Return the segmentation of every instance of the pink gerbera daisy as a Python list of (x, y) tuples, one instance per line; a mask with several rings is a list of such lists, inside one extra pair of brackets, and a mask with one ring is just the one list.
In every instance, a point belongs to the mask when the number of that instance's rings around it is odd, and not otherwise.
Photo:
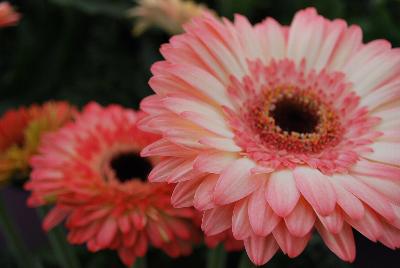
[(150, 181), (178, 183), (172, 195), (173, 206), (180, 207), (193, 205), (204, 212), (202, 227), (206, 234), (213, 235), (231, 228), (235, 238), (243, 240), (249, 257), (257, 265), (266, 263), (279, 248), (290, 257), (295, 257), (303, 251), (315, 227), (328, 247), (344, 261), (354, 261), (355, 249), (352, 227), (374, 242), (378, 241), (393, 249), (400, 246), (400, 108), (400, 52), (383, 39), (363, 44), (361, 29), (357, 26), (348, 26), (344, 20), (326, 20), (312, 8), (297, 12), (290, 27), (281, 25), (270, 17), (253, 27), (244, 16), (236, 15), (233, 23), (225, 19), (221, 21), (207, 15), (184, 26), (186, 33), (173, 37), (168, 44), (162, 45), (161, 52), (166, 60), (153, 65), (150, 85), (157, 94), (144, 99), (140, 107), (150, 114), (139, 123), (143, 129), (162, 135), (161, 139), (143, 149), (142, 156), (166, 156), (149, 174)]
[(196, 212), (192, 209), (176, 209), (171, 206), (170, 199), (172, 192), (172, 186), (167, 184), (153, 184), (146, 181), (147, 176), (146, 171), (150, 171), (152, 165), (159, 160), (155, 158), (146, 159), (139, 157), (139, 151), (158, 137), (138, 130), (136, 122), (144, 115), (115, 105), (103, 108), (94, 103), (87, 105), (75, 121), (56, 132), (45, 136), (39, 150), (39, 154), (31, 159), (33, 169), (30, 180), (26, 185), (26, 189), (31, 190), (32, 194), (28, 201), (30, 206), (38, 206), (55, 203), (54, 207), (44, 220), (43, 226), (47, 231), (65, 219), (70, 243), (77, 244), (86, 243), (90, 251), (97, 251), (103, 249), (115, 249), (124, 263), (129, 266), (135, 261), (136, 257), (145, 255), (149, 244), (161, 249), (173, 257), (190, 253), (193, 242), (199, 240), (199, 234), (193, 220)]

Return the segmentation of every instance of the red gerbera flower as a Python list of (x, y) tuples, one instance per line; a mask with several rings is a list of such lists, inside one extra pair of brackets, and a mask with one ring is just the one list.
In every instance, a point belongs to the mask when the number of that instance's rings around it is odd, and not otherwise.
[(36, 151), (42, 135), (47, 132), (56, 130), (62, 126), (73, 117), (75, 110), (72, 106), (65, 102), (47, 102), (41, 106), (37, 105), (33, 105), (29, 107), (22, 107), (18, 109), (13, 109), (6, 112), (0, 119), (0, 183), (4, 184), (14, 175), (21, 178), (27, 175), (29, 171), (29, 159)]
[(74, 244), (86, 243), (90, 251), (97, 251), (103, 249), (115, 249), (124, 263), (129, 266), (135, 261), (136, 257), (145, 255), (149, 244), (161, 249), (173, 257), (190, 253), (192, 244), (199, 239), (199, 234), (192, 220), (195, 216), (195, 211), (191, 209), (174, 209), (169, 202), (173, 186), (166, 184), (153, 184), (146, 181), (147, 173), (158, 160), (154, 158), (145, 159), (139, 156), (140, 150), (159, 137), (140, 131), (135, 124), (144, 115), (115, 105), (104, 108), (94, 103), (87, 105), (75, 121), (56, 132), (48, 135), (43, 140), (38, 155), (32, 158), (31, 162), (33, 169), (30, 180), (26, 185), (26, 189), (31, 190), (32, 194), (28, 201), (30, 206), (38, 206), (54, 202), (55, 206), (44, 220), (44, 228), (48, 230), (65, 219), (68, 231), (68, 240)]

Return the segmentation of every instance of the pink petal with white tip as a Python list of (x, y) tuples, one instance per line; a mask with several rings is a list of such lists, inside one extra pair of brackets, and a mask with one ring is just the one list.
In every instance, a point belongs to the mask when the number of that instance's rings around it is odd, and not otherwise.
[(366, 176), (360, 175), (354, 175), (354, 177), (370, 187), (371, 188), (385, 196), (393, 202), (397, 203), (395, 204), (400, 204), (400, 180), (395, 178), (390, 179), (386, 179)]
[(336, 193), (338, 205), (352, 218), (355, 219), (361, 219), (364, 215), (364, 206), (362, 202), (355, 196), (350, 192), (343, 187), (339, 182), (334, 179), (336, 178), (332, 178), (331, 181), (332, 185), (334, 188)]
[(198, 155), (194, 162), (193, 166), (194, 168), (204, 172), (214, 173), (219, 174), (230, 164), (239, 157), (236, 153), (213, 151), (210, 152), (208, 151)]
[(345, 21), (340, 19), (336, 19), (325, 26), (324, 35), (319, 53), (317, 58), (314, 64), (314, 69), (319, 70), (324, 69), (328, 62), (339, 43), (341, 37), (345, 34), (347, 25)]
[(157, 182), (166, 181), (167, 178), (171, 175), (173, 170), (178, 167), (182, 164), (185, 163), (186, 158), (169, 158), (165, 160), (163, 160), (156, 165), (150, 173), (148, 177), (149, 181), (153, 182)]
[(356, 252), (353, 234), (351, 228), (348, 224), (344, 223), (342, 230), (337, 234), (330, 233), (320, 222), (316, 222), (316, 227), (318, 231), (328, 248), (340, 258), (345, 261), (352, 262), (354, 261)]
[(366, 185), (355, 178), (349, 175), (334, 175), (332, 179), (337, 180), (343, 187), (363, 201), (376, 211), (381, 215), (390, 221), (394, 219), (395, 215), (389, 200), (384, 196), (383, 196)]
[[(227, 47), (227, 46), (231, 45), (226, 43), (219, 39), (215, 38), (214, 29), (207, 30), (202, 28), (198, 28), (194, 31), (194, 35), (200, 40), (194, 40), (195, 38), (191, 39), (191, 46), (208, 66), (210, 66), (211, 71), (225, 84), (229, 79), (228, 73), (238, 77), (242, 77), (244, 73), (243, 66), (241, 66), (240, 61), (231, 52)], [(213, 66), (211, 69), (211, 65)]]
[(162, 101), (162, 97), (161, 97), (157, 95), (151, 95), (146, 97), (141, 101), (140, 106), (141, 110), (147, 113), (152, 114), (160, 114), (166, 111)]
[(271, 174), (268, 180), (267, 187), (265, 194), (266, 199), (271, 207), (277, 215), (281, 217), (285, 217), (289, 215), (292, 211), (296, 205), (299, 199), (300, 194), (296, 186), (292, 171), (288, 170), (281, 170)]
[(199, 150), (203, 149), (207, 147), (200, 143), (199, 141), (205, 137), (214, 137), (214, 134), (202, 129), (191, 127), (192, 126), (186, 127), (184, 126), (180, 127), (176, 127), (170, 124), (167, 130), (163, 131), (164, 137), (172, 142), (182, 146), (188, 147), (192, 149)]
[(216, 208), (205, 211), (203, 215), (202, 223), (201, 227), (207, 236), (210, 236), (218, 234), (222, 232), (231, 227), (232, 223), (232, 217), (233, 207), (232, 205), (228, 205), (226, 206), (216, 207)]
[(368, 93), (375, 89), (379, 85), (400, 74), (400, 49), (393, 49), (375, 56), (370, 60), (367, 64), (361, 65), (355, 70), (351, 70), (348, 76), (349, 80), (354, 83), (354, 89), (358, 92), (360, 96), (364, 96)]
[(236, 201), (246, 196), (255, 190), (260, 185), (260, 181), (257, 177), (253, 176), (250, 171), (255, 165), (253, 161), (246, 158), (241, 158), (231, 163), (222, 173), (215, 188), (214, 193), (214, 203), (221, 205), (228, 204)]
[(172, 205), (177, 208), (185, 207), (189, 207), (193, 205), (194, 196), (198, 186), (202, 181), (202, 179), (195, 179), (197, 180), (192, 180), (180, 182), (176, 185), (174, 190), (172, 194), (171, 201)]
[(298, 237), (292, 236), (288, 230), (283, 222), (282, 222), (274, 229), (273, 234), (279, 246), (285, 254), (286, 254), (291, 258), (292, 258), (296, 257), (302, 253), (311, 237), (311, 233), (309, 233), (302, 237)]
[(377, 177), (382, 178), (391, 179), (395, 181), (399, 179), (400, 177), (400, 168), (385, 164), (376, 162), (374, 162), (364, 159), (360, 159), (356, 164), (352, 166), (352, 170), (354, 173), (373, 177)]
[(346, 222), (366, 237), (372, 241), (376, 242), (382, 234), (383, 230), (383, 226), (379, 216), (373, 211), (369, 208), (365, 206), (365, 211), (364, 216), (363, 218), (359, 220), (355, 220), (348, 217), (345, 217)]
[(290, 214), (284, 218), (288, 231), (294, 236), (299, 237), (303, 237), (309, 233), (313, 227), (316, 217), (315, 213), (312, 209), (304, 199), (300, 199), (296, 206)]
[(234, 135), (225, 124), (226, 123), (218, 122), (213, 122), (211, 121), (209, 116), (207, 116), (200, 114), (196, 112), (192, 112), (186, 111), (188, 112), (182, 112), (180, 116), (205, 129), (209, 131), (219, 135), (223, 137), (229, 138), (233, 138)]
[(182, 163), (178, 166), (174, 168), (166, 179), (166, 182), (171, 183), (175, 183), (183, 181), (195, 179), (202, 176), (204, 173), (201, 172), (193, 169), (193, 159), (187, 158), (189, 159)]
[(243, 150), (238, 146), (235, 143), (232, 139), (216, 137), (205, 137), (199, 139), (199, 143), (203, 145), (209, 146), (210, 148), (228, 152), (239, 152)]
[(325, 25), (324, 18), (317, 14), (316, 10), (313, 8), (308, 8), (297, 13), (294, 18), (289, 31), (288, 42), (287, 54), (288, 58), (293, 59), (296, 63), (300, 63), (301, 59), (305, 59), (309, 67), (313, 66), (316, 59), (320, 50), (320, 48), (323, 43), (323, 33)]
[(304, 197), (311, 205), (315, 211), (321, 215), (328, 215), (333, 212), (337, 200), (335, 192), (329, 180), (329, 178), (317, 170), (306, 167), (297, 167), (293, 172), (296, 182), (297, 187)]
[(265, 236), (269, 235), (279, 222), (281, 219), (271, 208), (265, 199), (265, 187), (264, 185), (250, 195), (249, 199), (248, 210), (249, 220), (254, 233), (259, 236)]
[(393, 250), (400, 248), (400, 230), (394, 227), (387, 224), (385, 224), (383, 231), (383, 232), (378, 240), (382, 243)]
[(187, 157), (195, 154), (197, 152), (195, 151), (190, 149), (182, 146), (180, 146), (170, 142), (169, 140), (163, 138), (149, 145), (143, 149), (142, 148), (141, 155), (142, 157), (157, 156), (162, 156), (183, 157)]
[(170, 70), (173, 74), (180, 78), (195, 88), (198, 92), (203, 94), (220, 105), (224, 105), (228, 107), (233, 107), (229, 99), (225, 93), (225, 89), (224, 85), (213, 76), (207, 72), (199, 68), (192, 65), (172, 64)]
[(373, 91), (360, 100), (362, 105), (364, 105), (368, 107), (370, 111), (372, 111), (400, 98), (400, 89), (399, 91), (400, 84), (400, 80), (398, 80), (387, 84)]
[(235, 14), (234, 19), (234, 25), (237, 31), (241, 38), (240, 39), (242, 47), (244, 51), (249, 59), (259, 58), (262, 56), (261, 49), (253, 28), (246, 17), (243, 16), (238, 14)]
[(318, 215), (318, 217), (320, 221), (324, 226), (327, 229), (332, 233), (337, 234), (342, 230), (343, 225), (344, 221), (344, 217), (342, 212), (340, 208), (336, 208), (334, 211), (334, 212), (327, 216), (322, 216)]
[(214, 203), (213, 202), (213, 194), (215, 186), (217, 183), (219, 176), (214, 174), (211, 174), (204, 178), (198, 187), (194, 196), (194, 202), (193, 204), (196, 209), (201, 210), (201, 211), (210, 209), (215, 207)]
[(349, 58), (345, 65), (342, 69), (346, 74), (350, 75), (357, 72), (359, 70), (358, 66), (366, 66), (368, 62), (378, 55), (382, 55), (384, 52), (389, 50), (391, 46), (389, 42), (385, 40), (374, 40), (364, 45), (359, 47), (359, 49), (355, 52), (353, 56)]
[(252, 262), (256, 265), (262, 265), (268, 262), (272, 258), (279, 248), (279, 247), (272, 235), (266, 236), (268, 237), (253, 236), (244, 240), (244, 244), (248, 255)]
[(400, 230), (400, 205), (392, 204), (392, 207), (395, 214), (395, 220), (391, 222), (391, 224)]
[(233, 210), (232, 223), (232, 230), (234, 238), (238, 240), (243, 240), (250, 236), (252, 234), (252, 230), (250, 225), (248, 213), (248, 200), (249, 199), (245, 198), (236, 203)]
[(400, 166), (400, 143), (380, 142), (375, 142), (370, 146), (373, 150), (373, 152), (369, 154), (364, 155), (364, 157), (373, 161), (379, 162), (381, 163), (385, 163), (397, 166)]
[(286, 53), (286, 43), (283, 28), (277, 21), (272, 18), (268, 18), (261, 23), (256, 25), (256, 30), (258, 33), (261, 45), (261, 49), (263, 53), (263, 58), (267, 64), (271, 58), (276, 59), (283, 59)]
[(226, 121), (223, 117), (220, 111), (209, 105), (205, 103), (195, 99), (186, 98), (182, 97), (168, 97), (161, 99), (165, 107), (178, 114), (182, 117), (200, 126), (217, 134), (221, 135), (225, 137), (232, 138), (233, 134), (227, 126)]
[(332, 56), (327, 67), (330, 70), (341, 70), (355, 52), (358, 51), (362, 43), (362, 31), (360, 27), (356, 25), (353, 25), (346, 29), (343, 35), (341, 36), (339, 41), (333, 52)]

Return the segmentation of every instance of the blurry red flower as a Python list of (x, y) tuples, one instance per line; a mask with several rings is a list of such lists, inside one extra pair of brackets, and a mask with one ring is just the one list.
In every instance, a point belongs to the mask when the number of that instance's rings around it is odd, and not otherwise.
[(139, 156), (140, 150), (159, 137), (140, 131), (135, 124), (144, 114), (114, 105), (104, 108), (95, 103), (87, 105), (75, 121), (56, 132), (46, 136), (39, 150), (39, 154), (31, 159), (33, 169), (30, 180), (26, 185), (26, 189), (31, 190), (32, 194), (28, 201), (32, 207), (52, 203), (56, 204), (44, 221), (44, 227), (47, 231), (66, 218), (66, 226), (69, 231), (68, 238), (69, 242), (75, 244), (86, 243), (89, 250), (96, 251), (103, 249), (116, 249), (123, 263), (129, 266), (135, 261), (136, 257), (145, 255), (149, 245), (159, 248), (172, 257), (189, 254), (193, 243), (200, 239), (199, 233), (192, 220), (196, 212), (192, 209), (174, 209), (169, 202), (173, 186), (166, 184), (153, 184), (146, 181), (147, 173), (158, 160), (154, 158), (145, 159)]
[(75, 108), (65, 102), (48, 102), (42, 105), (33, 105), (29, 107), (23, 107), (6, 111), (0, 119), (0, 183), (5, 185), (12, 176), (23, 178), (28, 175), (29, 169), (29, 158), (36, 153), (38, 145), (43, 134), (52, 131), (56, 130), (72, 119), (75, 112)]
[(11, 26), (13, 26), (17, 24), (21, 17), (21, 15), (15, 11), (11, 5), (7, 2), (3, 2), (1, 3), (0, 4), (0, 28)]

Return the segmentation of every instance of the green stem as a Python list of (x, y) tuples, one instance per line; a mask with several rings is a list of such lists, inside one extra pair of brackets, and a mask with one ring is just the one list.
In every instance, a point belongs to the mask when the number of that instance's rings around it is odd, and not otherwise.
[[(49, 231), (47, 235), (49, 239), (51, 246), (54, 251), (56, 257), (60, 266), (64, 268), (80, 268), (79, 260), (76, 255), (72, 246), (67, 242), (64, 230), (61, 226), (58, 226)], [(38, 209), (38, 214), (43, 218), (47, 211), (48, 210), (42, 207)]]
[(139, 257), (137, 258), (132, 266), (132, 268), (146, 268), (147, 266), (147, 262), (145, 256), (143, 257)]
[(15, 224), (10, 216), (7, 211), (6, 207), (2, 198), (0, 198), (0, 225), (4, 236), (7, 242), (7, 244), (17, 263), (18, 267), (22, 268), (31, 267), (40, 268), (41, 266), (39, 262), (33, 258), (31, 254), (25, 245), (18, 232)]
[(224, 268), (226, 264), (227, 254), (225, 250), (224, 249), (222, 244), (219, 244), (218, 246), (213, 249), (208, 250), (207, 268)]

